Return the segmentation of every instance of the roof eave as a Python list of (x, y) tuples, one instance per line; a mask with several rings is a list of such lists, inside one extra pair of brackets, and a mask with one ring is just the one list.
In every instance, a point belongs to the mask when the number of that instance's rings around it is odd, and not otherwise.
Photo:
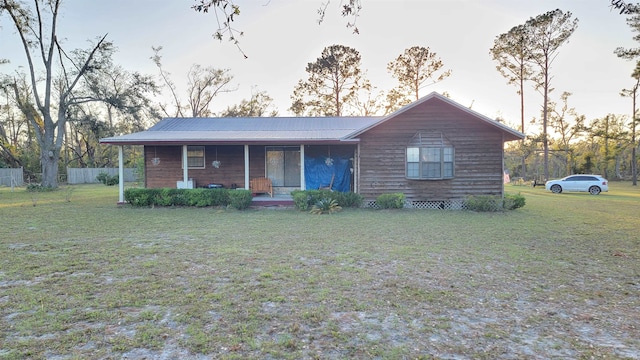
[(185, 140), (181, 139), (165, 140), (117, 140), (108, 138), (100, 140), (100, 144), (117, 145), (153, 145), (157, 146), (166, 145), (243, 145), (263, 145), (316, 144), (341, 144), (358, 143), (360, 139), (275, 139), (271, 140), (257, 139), (244, 139), (222, 140), (200, 139), (193, 139)]

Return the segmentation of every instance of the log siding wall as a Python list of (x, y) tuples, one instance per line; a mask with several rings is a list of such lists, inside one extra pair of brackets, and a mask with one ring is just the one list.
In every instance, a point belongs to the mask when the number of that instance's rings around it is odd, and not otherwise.
[[(406, 112), (360, 135), (360, 152), (359, 157), (360, 167), (359, 192), (365, 197), (365, 201), (373, 201), (379, 194), (400, 192), (405, 194), (408, 201), (436, 201), (462, 199), (469, 195), (501, 195), (503, 190), (502, 177), (503, 146), (502, 135), (500, 131), (462, 111), (456, 109), (441, 101), (431, 101)], [(433, 131), (440, 132), (451, 142), (455, 150), (454, 178), (446, 180), (410, 180), (405, 177), (406, 148), (416, 132), (427, 132)]]

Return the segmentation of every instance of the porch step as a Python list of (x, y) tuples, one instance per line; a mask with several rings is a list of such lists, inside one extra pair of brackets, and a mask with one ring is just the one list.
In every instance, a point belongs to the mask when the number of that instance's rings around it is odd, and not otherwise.
[(254, 196), (250, 206), (255, 207), (292, 207), (295, 205), (291, 196), (287, 194), (274, 194), (273, 198), (268, 195), (262, 195)]

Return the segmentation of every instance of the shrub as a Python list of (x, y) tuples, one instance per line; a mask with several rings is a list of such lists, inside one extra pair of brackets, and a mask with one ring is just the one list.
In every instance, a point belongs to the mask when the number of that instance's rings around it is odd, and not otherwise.
[(218, 188), (212, 189), (201, 189), (208, 193), (211, 198), (211, 206), (225, 206), (229, 205), (230, 199), (229, 194), (233, 191), (239, 191), (237, 190), (233, 190)]
[(125, 189), (124, 194), (125, 201), (131, 204), (131, 205), (140, 207), (145, 206), (149, 206), (152, 204), (151, 201), (152, 200), (149, 195), (149, 189), (137, 188), (131, 188), (129, 189)]
[(55, 188), (49, 187), (45, 187), (40, 184), (36, 183), (31, 183), (26, 186), (26, 191), (29, 192), (44, 192), (51, 191), (55, 190)]
[(242, 210), (247, 209), (250, 205), (252, 201), (252, 194), (250, 190), (232, 190), (228, 192), (229, 202), (229, 206), (233, 208), (238, 210)]
[(356, 208), (361, 207), (364, 199), (362, 195), (352, 192), (333, 192), (337, 195), (336, 199), (342, 207), (349, 207)]
[(175, 189), (165, 188), (159, 190), (154, 198), (154, 204), (160, 206), (169, 206), (174, 205)]
[(469, 196), (465, 201), (465, 206), (467, 210), (482, 212), (493, 212), (505, 210), (513, 210), (524, 206), (526, 202), (524, 196), (519, 194), (515, 195), (510, 194), (506, 194), (503, 199), (499, 196)]
[(340, 192), (328, 190), (293, 190), (291, 193), (296, 208), (303, 211), (307, 210), (320, 201), (326, 199), (335, 200), (341, 208), (348, 207), (361, 207), (364, 198), (359, 194), (351, 192)]
[(382, 194), (376, 198), (376, 203), (379, 209), (397, 209), (404, 208), (405, 200), (405, 195), (402, 193), (391, 193), (389, 194)]
[(107, 186), (111, 186), (115, 185), (119, 183), (119, 176), (117, 175), (112, 176), (105, 172), (100, 172), (96, 177), (97, 180)]
[(314, 205), (310, 211), (311, 214), (322, 214), (326, 213), (333, 214), (334, 212), (338, 212), (342, 210), (342, 208), (335, 199), (323, 198)]
[(498, 196), (480, 195), (475, 196), (468, 196), (465, 201), (465, 205), (467, 210), (482, 212), (493, 212), (502, 210), (502, 199)]
[(184, 192), (187, 200), (187, 205), (190, 206), (203, 207), (212, 205), (212, 197), (208, 189), (189, 189), (190, 191)]
[(503, 205), (504, 209), (509, 210), (513, 210), (518, 208), (525, 207), (524, 206), (526, 202), (525, 197), (519, 193), (517, 194), (506, 194), (504, 198), (504, 203)]
[(165, 188), (159, 189), (129, 188), (124, 191), (125, 201), (134, 206), (193, 206), (197, 207), (216, 206), (230, 206), (240, 210), (248, 208), (252, 200), (251, 192), (247, 190), (207, 189), (181, 189)]
[(296, 208), (300, 210), (305, 211), (309, 208), (309, 196), (307, 192), (305, 191), (299, 190), (295, 190), (291, 192), (291, 193)]

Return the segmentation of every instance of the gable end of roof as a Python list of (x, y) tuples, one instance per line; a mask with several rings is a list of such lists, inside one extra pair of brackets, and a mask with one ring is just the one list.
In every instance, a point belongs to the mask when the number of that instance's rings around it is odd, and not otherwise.
[(442, 101), (453, 107), (471, 115), (476, 118), (510, 135), (511, 140), (523, 139), (526, 135), (524, 134), (481, 114), (462, 105), (436, 92), (432, 92), (418, 100), (399, 109), (391, 114), (384, 117), (377, 122), (355, 131), (344, 138), (345, 140), (355, 138), (369, 130), (382, 124), (424, 103), (434, 99)]

